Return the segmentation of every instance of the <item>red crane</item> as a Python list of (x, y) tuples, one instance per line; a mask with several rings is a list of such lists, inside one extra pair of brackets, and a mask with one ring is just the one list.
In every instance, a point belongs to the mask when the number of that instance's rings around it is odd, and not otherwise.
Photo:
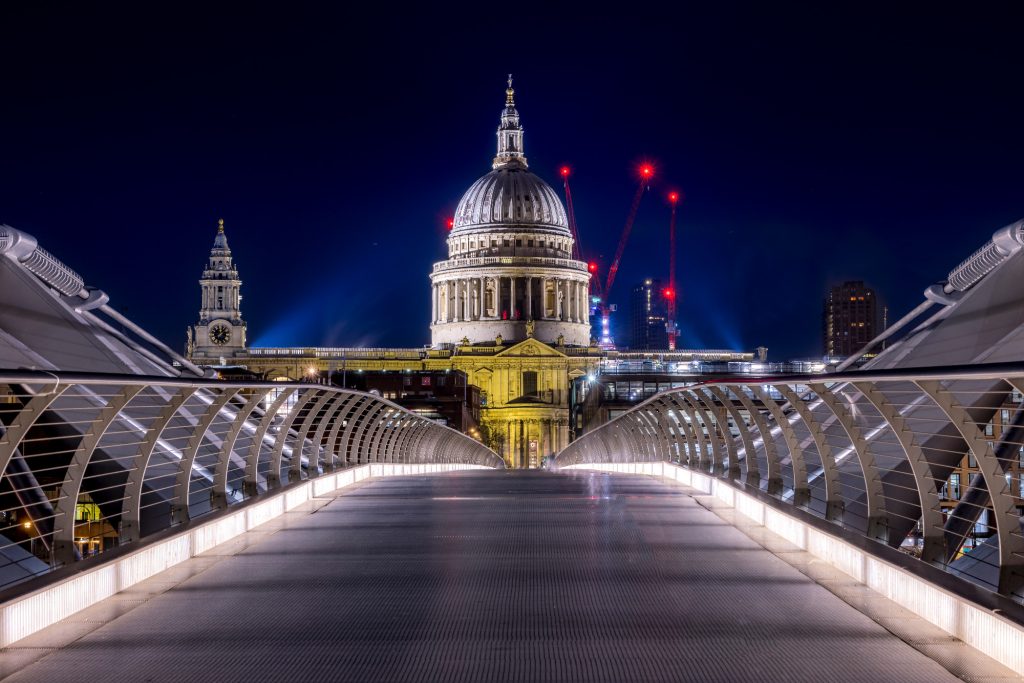
[(677, 334), (676, 319), (676, 307), (678, 296), (678, 292), (676, 284), (676, 222), (677, 204), (684, 197), (681, 193), (673, 191), (667, 196), (671, 206), (671, 214), (669, 232), (669, 249), (670, 253), (669, 274), (669, 286), (664, 293), (668, 306), (667, 325), (669, 349), (675, 351)]
[[(598, 294), (600, 298), (601, 322), (601, 344), (606, 345), (611, 344), (610, 327), (610, 307), (608, 303), (612, 286), (614, 282), (624, 250), (633, 226), (639, 206), (645, 190), (649, 188), (649, 183), (654, 174), (654, 167), (649, 164), (643, 164), (640, 169), (640, 182), (635, 193), (627, 219), (613, 260), (609, 268), (606, 282), (601, 292), (600, 287), (600, 281), (598, 280)], [(596, 273), (596, 264), (590, 264), (591, 272)]]
[(626, 221), (615, 255), (608, 272), (607, 280), (604, 290), (606, 296), (610, 294), (626, 244), (630, 235), (644, 190), (648, 188), (648, 183), (653, 176), (654, 170), (650, 164), (644, 164), (640, 170), (641, 179), (631, 205), (631, 209)]
[(571, 173), (570, 167), (563, 165), (560, 169), (560, 174), (563, 178), (568, 220), (570, 229), (574, 240), (574, 244), (572, 254), (572, 258), (576, 260), (580, 260), (581, 248), (579, 234), (577, 229), (573, 203), (569, 183), (569, 177)]

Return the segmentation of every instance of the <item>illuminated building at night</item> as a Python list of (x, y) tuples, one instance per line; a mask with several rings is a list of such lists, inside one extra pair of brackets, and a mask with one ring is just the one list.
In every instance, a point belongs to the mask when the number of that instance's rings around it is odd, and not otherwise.
[(664, 290), (660, 281), (648, 278), (633, 288), (630, 305), (630, 350), (669, 349), (667, 305)]
[[(202, 303), (199, 322), (189, 331), (188, 356), (201, 365), (240, 366), (267, 379), (336, 377), (338, 372), (370, 372), (420, 373), (449, 370), (464, 373), (471, 385), (480, 388), (480, 439), (496, 450), (511, 467), (535, 467), (570, 443), (570, 395), (574, 380), (595, 372), (602, 360), (617, 352), (600, 348), (591, 336), (588, 264), (572, 258), (573, 240), (563, 203), (551, 186), (529, 171), (523, 145), (523, 131), (510, 80), (497, 134), (497, 152), (490, 171), (470, 186), (458, 205), (447, 241), (448, 259), (435, 263), (430, 274), (431, 346), (427, 348), (247, 348), (240, 306), (240, 285), (221, 222), (202, 284)], [(732, 359), (734, 352), (706, 351), (701, 357)], [(678, 351), (671, 357), (689, 363), (694, 352)]]
[(840, 285), (831, 287), (824, 303), (823, 322), (824, 344), (824, 354), (829, 357), (846, 357), (856, 354), (881, 331), (878, 326), (878, 303), (876, 293), (862, 281), (847, 281)]

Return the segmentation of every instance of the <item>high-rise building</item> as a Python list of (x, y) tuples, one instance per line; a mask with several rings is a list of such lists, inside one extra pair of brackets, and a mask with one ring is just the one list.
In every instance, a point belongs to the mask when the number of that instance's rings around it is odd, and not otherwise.
[(857, 353), (881, 332), (878, 325), (878, 303), (876, 293), (862, 281), (847, 281), (839, 285), (831, 287), (824, 302), (823, 321), (823, 348), (825, 356), (834, 357), (846, 357)]
[(648, 278), (634, 288), (631, 297), (630, 320), (630, 348), (638, 350), (656, 349), (661, 350), (668, 349), (667, 318), (667, 310), (663, 288), (660, 281)]

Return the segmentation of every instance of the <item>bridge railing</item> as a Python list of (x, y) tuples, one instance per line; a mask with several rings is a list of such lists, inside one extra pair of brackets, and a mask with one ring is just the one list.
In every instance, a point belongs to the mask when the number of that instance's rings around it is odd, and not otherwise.
[(849, 531), (895, 548), (968, 581), (1020, 602), (1024, 593), (1024, 535), (1021, 530), (1024, 498), (1024, 363), (1001, 364), (710, 381), (660, 393), (571, 443), (555, 458), (558, 466), (604, 463), (671, 462), (811, 513)]
[(375, 395), (323, 385), (276, 382), (230, 382), (214, 380), (65, 373), (0, 371), (0, 586), (11, 584), (276, 490), (291, 482), (313, 478), (343, 468), (371, 463), (450, 464), (504, 468), (503, 459), (477, 441)]

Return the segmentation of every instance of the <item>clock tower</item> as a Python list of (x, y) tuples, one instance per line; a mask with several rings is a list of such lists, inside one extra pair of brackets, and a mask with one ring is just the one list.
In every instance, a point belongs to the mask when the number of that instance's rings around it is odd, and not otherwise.
[(241, 316), (240, 306), (241, 302), (240, 288), (242, 283), (233, 263), (224, 228), (224, 222), (222, 218), (218, 223), (218, 230), (207, 266), (203, 272), (200, 282), (202, 293), (201, 307), (198, 324), (194, 328), (194, 336), (190, 333), (188, 356), (199, 364), (205, 362), (211, 364), (230, 363), (230, 358), (246, 348), (246, 325)]

